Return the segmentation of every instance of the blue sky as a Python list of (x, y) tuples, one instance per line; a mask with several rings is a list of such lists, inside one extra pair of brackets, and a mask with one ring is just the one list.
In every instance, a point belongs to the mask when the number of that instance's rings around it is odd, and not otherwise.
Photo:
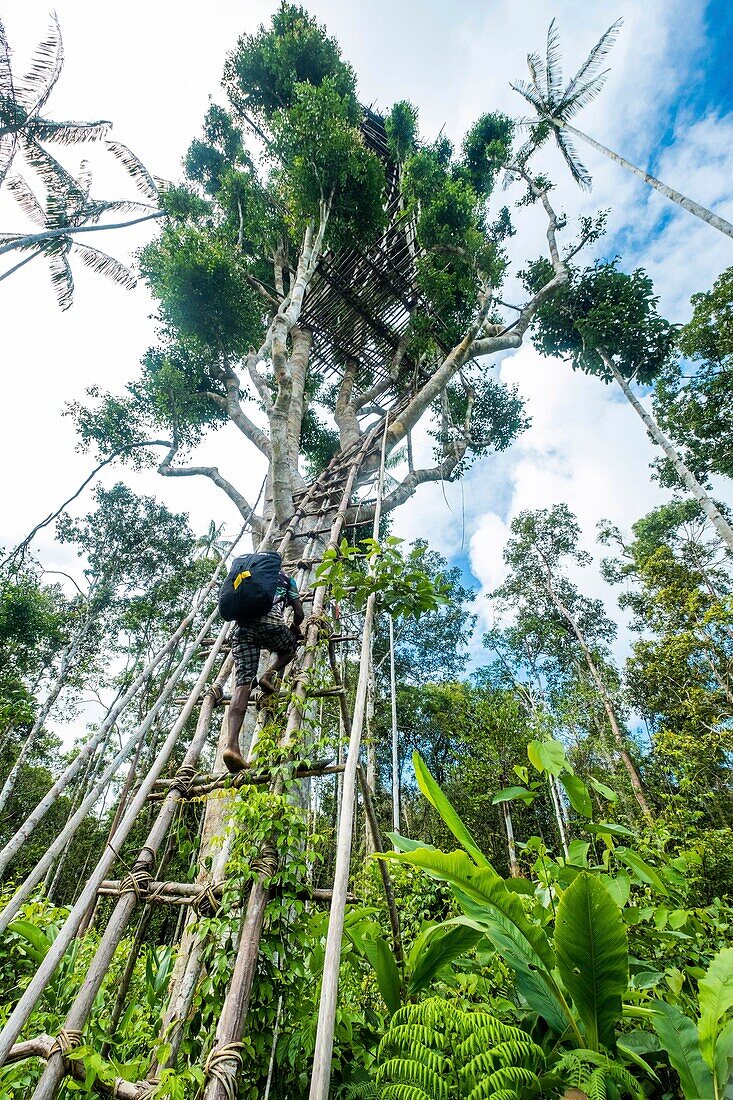
[[(423, 134), (429, 138), (443, 127), (456, 143), (473, 120), (489, 108), (522, 115), (522, 103), (508, 82), (524, 75), (526, 52), (543, 49), (548, 22), (558, 17), (567, 74), (571, 74), (606, 27), (622, 14), (624, 21), (605, 90), (577, 120), (580, 127), (720, 213), (733, 218), (733, 105), (728, 77), (733, 33), (733, 7), (719, 0), (601, 0), (581, 6), (574, 0), (472, 0), (456, 5), (419, 0), (307, 0), (306, 6), (335, 34), (359, 74), (361, 97), (386, 109), (395, 99), (408, 97), (420, 106)], [(478, 463), (462, 486), (435, 486), (425, 486), (400, 513), (395, 528), (407, 538), (428, 535), (433, 546), (458, 563), (480, 590), (478, 636), (492, 622), (492, 606), (482, 596), (502, 580), (501, 554), (511, 517), (523, 508), (547, 507), (564, 499), (577, 514), (592, 553), (596, 522), (607, 516), (624, 529), (666, 497), (649, 479), (647, 466), (654, 454), (642, 426), (619, 393), (525, 348), (485, 367), (519, 388), (533, 423), (508, 453)], [(83, 479), (92, 463), (76, 452), (73, 426), (62, 414), (66, 401), (81, 399), (91, 383), (120, 391), (153, 338), (152, 304), (143, 286), (127, 294), (82, 270), (72, 311), (58, 314), (43, 269), (30, 267), (0, 287), (5, 399), (0, 410), (0, 462), (12, 471), (0, 520), (0, 544), (11, 545)], [(197, 133), (211, 94), (217, 99), (224, 56), (242, 31), (252, 31), (274, 8), (273, 0), (218, 0), (214, 18), (203, 20), (199, 0), (129, 0), (124, 9), (90, 0), (57, 0), (68, 62), (52, 101), (56, 117), (111, 117), (117, 139), (128, 142), (157, 175), (175, 179), (188, 143)], [(706, 288), (733, 257), (731, 242), (657, 195), (591, 149), (582, 151), (595, 183), (590, 195), (575, 189), (557, 154), (548, 145), (541, 166), (557, 181), (556, 204), (569, 215), (569, 235), (576, 217), (610, 207), (609, 233), (601, 248), (606, 255), (621, 251), (625, 267), (644, 265), (652, 274), (669, 317), (684, 320), (692, 292)], [(135, 490), (157, 495), (175, 510), (189, 510), (195, 527), (205, 529), (211, 517), (234, 528), (237, 515), (208, 483), (172, 483), (148, 472), (128, 477)], [(225, 429), (203, 444), (195, 460), (216, 463), (255, 495), (262, 475), (260, 464), (243, 455), (237, 431)], [(3, 17), (20, 62), (46, 30), (44, 10), (26, 0), (4, 0)], [(542, 251), (544, 231), (537, 211), (522, 212), (512, 247), (514, 266)], [(67, 550), (45, 539), (37, 547), (50, 568), (79, 568)], [(588, 595), (602, 597), (616, 616), (615, 596), (594, 568), (582, 576)], [(149, 237), (146, 228), (103, 242), (122, 259)], [(106, 161), (94, 161), (101, 194), (115, 194), (123, 182)], [(0, 225), (17, 228), (18, 212), (0, 197)], [(629, 635), (622, 630), (617, 656), (628, 649)], [(461, 549), (461, 514), (465, 514), (465, 541)], [(429, 440), (417, 441), (426, 456)]]

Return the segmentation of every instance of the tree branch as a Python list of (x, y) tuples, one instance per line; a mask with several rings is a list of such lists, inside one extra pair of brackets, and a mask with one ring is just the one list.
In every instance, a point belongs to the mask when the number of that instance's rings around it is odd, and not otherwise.
[(201, 476), (209, 478), (218, 488), (222, 489), (235, 505), (243, 519), (249, 524), (257, 539), (261, 538), (264, 531), (264, 526), (261, 519), (243, 496), (233, 485), (224, 478), (216, 467), (195, 466), (187, 467), (173, 467), (172, 463), (179, 449), (178, 441), (174, 441), (170, 446), (168, 452), (157, 468), (161, 476), (174, 477)]

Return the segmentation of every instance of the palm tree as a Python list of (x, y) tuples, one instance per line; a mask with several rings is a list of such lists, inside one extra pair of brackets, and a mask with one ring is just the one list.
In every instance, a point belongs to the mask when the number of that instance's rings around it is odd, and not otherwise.
[(512, 83), (511, 87), (522, 95), (537, 113), (537, 118), (532, 120), (533, 134), (524, 152), (539, 147), (553, 132), (562, 154), (576, 183), (587, 190), (591, 185), (591, 176), (580, 159), (569, 135), (584, 141), (685, 209), (729, 237), (733, 237), (733, 224), (670, 187), (570, 124), (569, 119), (596, 97), (605, 82), (609, 70), (598, 71), (617, 37), (622, 20), (618, 20), (608, 28), (569, 83), (564, 84), (560, 63), (560, 45), (559, 34), (554, 18), (548, 28), (546, 60), (542, 60), (538, 54), (529, 54), (527, 60), (531, 80)]
[(18, 81), (14, 77), (10, 62), (10, 50), (4, 28), (0, 21), (0, 184), (2, 184), (19, 147), (32, 158), (40, 142), (57, 142), (65, 145), (104, 139), (111, 125), (109, 121), (78, 122), (72, 121), (56, 122), (40, 116), (61, 73), (64, 57), (63, 44), (58, 19), (54, 14), (46, 37), (37, 48), (27, 75)]
[[(103, 120), (88, 122), (54, 122), (40, 115), (62, 71), (64, 55), (63, 44), (57, 16), (53, 15), (47, 38), (39, 44), (26, 77), (16, 81), (10, 63), (10, 51), (4, 28), (0, 22), (0, 186), (7, 179), (7, 189), (40, 232), (0, 233), (0, 255), (17, 249), (29, 254), (1, 275), (0, 281), (9, 277), (38, 255), (45, 255), (50, 266), (52, 282), (61, 308), (66, 310), (72, 301), (73, 279), (67, 255), (73, 250), (87, 266), (129, 288), (136, 283), (129, 269), (106, 253), (75, 241), (73, 234), (122, 227), (165, 215), (158, 208), (161, 188), (127, 146), (106, 139), (111, 123)], [(122, 164), (147, 202), (93, 200), (90, 196), (91, 176), (83, 162), (75, 179), (41, 143), (54, 142), (65, 145), (101, 140)], [(18, 150), (40, 178), (46, 192), (45, 207), (21, 175), (7, 176)], [(139, 215), (129, 222), (97, 225), (103, 214), (121, 212)]]

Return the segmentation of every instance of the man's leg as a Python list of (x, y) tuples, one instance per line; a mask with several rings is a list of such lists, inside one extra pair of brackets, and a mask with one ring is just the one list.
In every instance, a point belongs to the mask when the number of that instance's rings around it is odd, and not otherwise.
[(295, 653), (283, 653), (281, 654), (276, 654), (276, 659), (273, 664), (269, 667), (259, 680), (259, 685), (263, 692), (270, 694), (274, 693), (275, 689), (274, 677), (285, 669), (292, 659)]
[(244, 624), (239, 624), (232, 633), (232, 653), (235, 665), (235, 683), (228, 711), (227, 722), (227, 745), (223, 754), (224, 763), (229, 771), (235, 773), (245, 769), (246, 763), (240, 752), (239, 739), (253, 683), (256, 679), (257, 668), (259, 663), (260, 649)]
[(239, 748), (239, 738), (244, 719), (251, 690), (251, 684), (237, 684), (234, 688), (228, 710), (228, 733), (227, 746), (223, 754), (224, 762), (231, 773), (241, 771), (246, 765)]
[(262, 644), (268, 648), (275, 655), (275, 660), (259, 680), (259, 687), (267, 694), (272, 694), (275, 690), (274, 678), (277, 674), (282, 672), (295, 656), (297, 645), (295, 637), (290, 629), (283, 624), (272, 625), (268, 627), (267, 632), (262, 631)]

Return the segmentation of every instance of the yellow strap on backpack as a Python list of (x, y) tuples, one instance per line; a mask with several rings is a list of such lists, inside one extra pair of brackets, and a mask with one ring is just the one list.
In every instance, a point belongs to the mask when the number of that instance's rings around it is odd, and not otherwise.
[(245, 570), (237, 575), (233, 582), (233, 587), (236, 592), (241, 582), (247, 578), (251, 576), (251, 571)]

